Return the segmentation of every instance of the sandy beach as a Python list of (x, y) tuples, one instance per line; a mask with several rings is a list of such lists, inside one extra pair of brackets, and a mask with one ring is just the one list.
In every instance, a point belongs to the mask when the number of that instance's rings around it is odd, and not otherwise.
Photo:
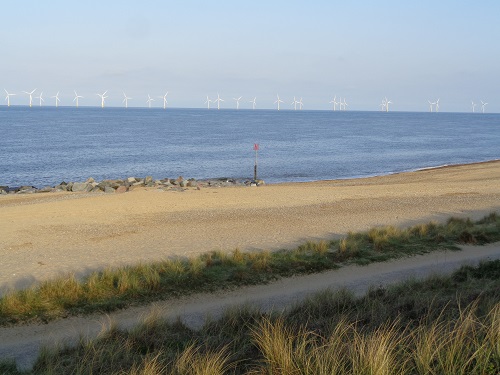
[(230, 251), (236, 248), (244, 250), (288, 248), (305, 241), (330, 238), (352, 231), (364, 230), (376, 225), (395, 225), (402, 226), (433, 220), (443, 220), (451, 216), (478, 218), (489, 212), (500, 211), (500, 161), (448, 167), (372, 178), (269, 185), (254, 187), (237, 187), (190, 189), (183, 191), (164, 191), (153, 188), (139, 188), (123, 194), (56, 193), (0, 196), (0, 291), (28, 286), (35, 282), (70, 272), (82, 275), (103, 267), (158, 260), (174, 255), (187, 256), (214, 250)]

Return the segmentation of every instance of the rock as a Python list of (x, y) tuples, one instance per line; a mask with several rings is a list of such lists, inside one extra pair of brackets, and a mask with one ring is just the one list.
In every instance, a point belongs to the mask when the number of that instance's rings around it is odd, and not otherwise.
[(115, 193), (115, 189), (113, 187), (109, 186), (105, 186), (104, 188), (104, 192), (107, 193)]
[(187, 186), (190, 187), (197, 187), (198, 185), (197, 181), (193, 179), (189, 179), (191, 180), (188, 180)]
[[(76, 182), (72, 184), (71, 191), (76, 192), (90, 191), (92, 189), (92, 185), (91, 185), (87, 183)], [(89, 188), (90, 186), (90, 190)]]
[(186, 180), (183, 180), (179, 182), (179, 186), (182, 187), (187, 187), (188, 183)]
[(257, 186), (264, 185), (265, 185), (265, 184), (264, 180), (258, 179), (256, 181), (255, 179), (255, 184), (256, 182)]
[(66, 184), (66, 190), (68, 191), (72, 191), (72, 188), (74, 183), (73, 182), (69, 182), (71, 183)]
[(128, 191), (128, 188), (125, 186), (120, 186), (114, 191), (117, 193), (124, 193)]
[(8, 194), (6, 190), (1, 189), (0, 191), (0, 195), (7, 195)]
[(152, 184), (153, 182), (153, 177), (151, 176), (146, 176), (144, 180), (144, 184), (147, 185)]
[(5, 191), (7, 192), (9, 189), (9, 187), (7, 186), (0, 186), (0, 190)]
[(102, 192), (103, 190), (100, 186), (96, 185), (97, 186), (93, 186), (93, 184), (90, 184), (92, 188), (91, 188), (90, 192)]
[(21, 190), (17, 191), (17, 194), (32, 194), (36, 192), (37, 190), (36, 188), (32, 187), (25, 189), (19, 189)]
[(88, 185), (89, 184), (95, 183), (95, 179), (91, 177), (90, 177), (85, 181)]
[(54, 190), (55, 189), (50, 186), (47, 186), (43, 188), (38, 190), (38, 193), (42, 193), (53, 192)]

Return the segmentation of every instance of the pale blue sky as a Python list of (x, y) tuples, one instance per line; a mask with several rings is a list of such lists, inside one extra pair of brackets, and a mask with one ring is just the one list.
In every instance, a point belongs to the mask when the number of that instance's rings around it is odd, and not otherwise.
[(169, 105), (176, 107), (202, 107), (207, 94), (214, 100), (218, 91), (224, 100), (223, 108), (235, 108), (233, 97), (243, 96), (240, 108), (251, 108), (250, 100), (256, 95), (258, 108), (273, 108), (276, 94), (286, 101), (284, 108), (290, 108), (294, 96), (303, 98), (305, 109), (329, 109), (333, 95), (345, 97), (351, 110), (378, 110), (384, 95), (393, 101), (392, 110), (409, 111), (428, 111), (427, 100), (440, 99), (441, 111), (470, 111), (471, 101), (488, 101), (487, 112), (500, 112), (500, 21), (500, 2), (496, 0), (484, 1), (437, 0), (431, 1), (270, 1), (111, 1), (26, 0), (3, 2), (0, 15), (1, 30), (0, 88), (19, 94), (11, 98), (13, 104), (27, 104), (29, 98), (21, 91), (44, 91), (45, 105), (54, 105), (51, 97), (60, 91), (61, 105), (73, 105), (74, 89), (84, 97), (79, 104), (96, 106), (101, 103), (95, 93), (108, 90), (107, 106), (122, 106), (123, 90), (131, 97), (130, 106), (146, 106), (147, 93), (156, 98), (153, 106), (161, 106), (159, 97), (169, 90)]

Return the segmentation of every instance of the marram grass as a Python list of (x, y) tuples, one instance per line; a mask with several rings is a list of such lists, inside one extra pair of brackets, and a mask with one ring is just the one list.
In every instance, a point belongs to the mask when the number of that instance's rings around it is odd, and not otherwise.
[(207, 292), (246, 285), (262, 284), (281, 277), (318, 272), (337, 268), (347, 263), (367, 264), (403, 256), (419, 254), (436, 250), (448, 249), (457, 250), (457, 244), (482, 244), (500, 241), (500, 216), (493, 213), (478, 221), (451, 218), (445, 224), (431, 223), (418, 225), (403, 229), (394, 227), (375, 227), (366, 232), (352, 233), (338, 240), (313, 242), (309, 241), (293, 250), (245, 252), (236, 249), (231, 252), (214, 251), (191, 258), (174, 258), (153, 263), (109, 269), (93, 273), (80, 280), (72, 275), (47, 281), (26, 290), (10, 292), (0, 298), (0, 325), (38, 320), (45, 321), (73, 314), (96, 312), (107, 312), (133, 304), (139, 304), (196, 292)]
[[(191, 330), (179, 321), (170, 323), (161, 319), (155, 311), (139, 325), (130, 331), (120, 331), (112, 324), (95, 339), (82, 339), (76, 347), (58, 347), (45, 350), (39, 357), (33, 369), (23, 374), (131, 374), (276, 375), (411, 374), (448, 374), (493, 375), (500, 373), (500, 260), (483, 263), (476, 267), (465, 267), (449, 276), (436, 276), (420, 281), (411, 280), (383, 289), (373, 289), (362, 297), (356, 297), (346, 289), (335, 292), (327, 290), (312, 296), (289, 310), (279, 313), (264, 313), (251, 306), (242, 306), (229, 309), (219, 320), (209, 321), (199, 330)], [(0, 363), (0, 371), (6, 374), (19, 375), (14, 363)]]

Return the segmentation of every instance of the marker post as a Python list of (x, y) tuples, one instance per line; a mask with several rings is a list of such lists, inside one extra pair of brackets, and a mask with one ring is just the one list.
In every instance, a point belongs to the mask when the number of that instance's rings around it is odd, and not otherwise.
[(258, 180), (257, 179), (257, 174), (258, 156), (259, 144), (255, 143), (254, 146), (255, 156), (254, 173), (254, 181)]

